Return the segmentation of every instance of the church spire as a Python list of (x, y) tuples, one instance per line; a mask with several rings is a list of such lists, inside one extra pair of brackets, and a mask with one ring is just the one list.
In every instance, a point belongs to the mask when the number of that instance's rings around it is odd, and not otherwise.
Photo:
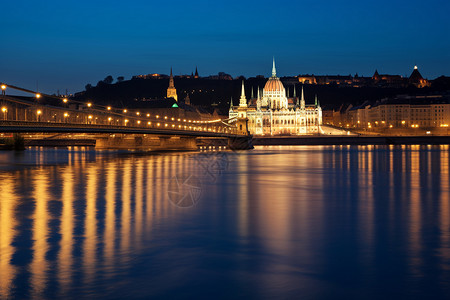
[(244, 107), (248, 106), (247, 105), (247, 100), (245, 94), (244, 81), (243, 79), (242, 84), (241, 93), (240, 102), (239, 106)]
[(174, 82), (173, 77), (172, 68), (171, 66), (170, 72), (169, 87), (170, 88), (174, 88)]
[(229, 110), (230, 112), (233, 111), (233, 100), (231, 95), (230, 106)]
[(300, 103), (301, 109), (305, 109), (305, 103), (304, 94), (303, 85), (302, 87), (301, 98)]
[(296, 97), (296, 87), (294, 83), (293, 96), (295, 99)]
[(318, 99), (317, 94), (315, 94), (315, 104), (316, 108), (320, 108), (320, 103)]
[(257, 103), (256, 101), (257, 106), (257, 110), (260, 110), (261, 106), (260, 90), (258, 85), (257, 92)]
[(198, 69), (197, 71), (197, 66), (196, 66), (194, 78), (199, 78)]
[(167, 98), (173, 98), (176, 102), (177, 100), (177, 93), (176, 89), (174, 85), (173, 73), (172, 72), (172, 66), (170, 72), (169, 86), (167, 90)]
[(251, 99), (254, 99), (254, 92), (253, 87), (252, 85), (251, 94)]
[(276, 77), (276, 70), (274, 56), (273, 58), (273, 62), (272, 73), (272, 77)]

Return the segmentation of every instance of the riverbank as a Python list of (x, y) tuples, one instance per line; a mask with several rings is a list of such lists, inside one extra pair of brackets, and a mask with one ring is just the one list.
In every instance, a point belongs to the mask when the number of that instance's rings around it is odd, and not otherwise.
[(253, 145), (257, 146), (260, 145), (401, 145), (422, 144), (441, 145), (450, 144), (450, 136), (286, 136), (284, 137), (254, 137), (253, 141)]

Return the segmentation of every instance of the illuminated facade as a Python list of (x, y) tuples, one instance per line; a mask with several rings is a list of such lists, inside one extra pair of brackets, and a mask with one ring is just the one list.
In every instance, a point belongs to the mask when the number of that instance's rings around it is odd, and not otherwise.
[(172, 98), (176, 100), (177, 102), (177, 95), (176, 88), (174, 86), (174, 81), (172, 71), (172, 67), (170, 73), (169, 86), (167, 90), (167, 98)]
[(247, 103), (244, 87), (244, 83), (242, 83), (242, 89), (239, 106), (234, 106), (231, 101), (229, 113), (229, 118), (248, 119), (247, 127), (251, 134), (258, 135), (277, 135), (288, 134), (293, 135), (310, 134), (319, 132), (322, 124), (322, 110), (316, 96), (315, 104), (306, 106), (302, 87), (301, 99), (297, 98), (294, 91), (293, 98), (289, 98), (281, 81), (276, 75), (275, 63), (273, 60), (272, 75), (266, 83), (261, 95), (259, 88), (258, 89), (256, 99), (250, 99), (250, 103)]
[(403, 96), (390, 99), (384, 99), (375, 103), (365, 103), (360, 106), (351, 108), (347, 113), (343, 121), (333, 123), (342, 126), (344, 121), (347, 127), (366, 128), (429, 128), (448, 127), (450, 123), (450, 100), (447, 96), (439, 95), (433, 95), (431, 96)]

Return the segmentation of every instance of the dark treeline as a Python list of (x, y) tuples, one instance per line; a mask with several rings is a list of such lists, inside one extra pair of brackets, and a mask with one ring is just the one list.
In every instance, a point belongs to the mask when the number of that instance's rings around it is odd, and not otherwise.
[[(371, 101), (403, 94), (415, 95), (428, 94), (445, 91), (450, 89), (448, 77), (435, 80), (431, 87), (419, 89), (414, 87), (400, 88), (358, 87), (331, 85), (303, 85), (306, 103), (313, 103), (316, 94), (323, 109), (337, 109), (343, 104), (349, 104), (358, 105), (367, 100)], [(76, 100), (92, 101), (97, 104), (131, 108), (143, 106), (142, 99), (161, 99), (165, 97), (169, 81), (167, 78), (161, 79), (134, 79), (125, 81), (122, 79), (113, 84), (103, 81), (98, 82), (96, 87), (88, 85), (86, 90), (75, 95)], [(188, 94), (192, 105), (210, 109), (218, 108), (222, 114), (226, 114), (232, 97), (234, 105), (238, 105), (241, 92), (242, 79), (228, 80), (220, 80), (185, 78), (174, 78), (179, 101), (183, 103)], [(253, 90), (253, 96), (256, 97), (258, 87), (262, 90), (268, 78), (249, 78), (245, 80), (246, 98), (250, 98)], [(293, 96), (294, 85), (290, 81), (286, 81), (281, 78), (284, 82), (285, 88), (289, 90), (289, 97)], [(296, 96), (300, 98), (302, 85), (295, 84)]]

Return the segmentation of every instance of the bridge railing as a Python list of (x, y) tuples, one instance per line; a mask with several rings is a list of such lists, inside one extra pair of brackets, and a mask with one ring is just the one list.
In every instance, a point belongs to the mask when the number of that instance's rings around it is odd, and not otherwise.
[(132, 128), (170, 130), (176, 130), (200, 132), (211, 132), (227, 134), (237, 134), (236, 127), (220, 119), (212, 120), (195, 120), (189, 119), (147, 114), (137, 115), (128, 114), (88, 107), (72, 106), (74, 107), (62, 107), (43, 105), (6, 96), (0, 96), (0, 120), (4, 125), (17, 126), (27, 126), (41, 124), (47, 126), (68, 126), (73, 125), (90, 127), (105, 126), (104, 128)]

